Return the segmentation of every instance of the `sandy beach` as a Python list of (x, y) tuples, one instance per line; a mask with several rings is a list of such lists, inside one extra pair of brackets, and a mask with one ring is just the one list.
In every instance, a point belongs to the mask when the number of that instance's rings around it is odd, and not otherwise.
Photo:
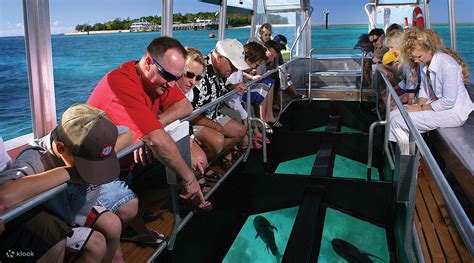
[(98, 31), (80, 32), (74, 32), (64, 33), (64, 35), (80, 35), (97, 34), (101, 34), (118, 33), (127, 33), (131, 32), (127, 29), (128, 30), (106, 30)]

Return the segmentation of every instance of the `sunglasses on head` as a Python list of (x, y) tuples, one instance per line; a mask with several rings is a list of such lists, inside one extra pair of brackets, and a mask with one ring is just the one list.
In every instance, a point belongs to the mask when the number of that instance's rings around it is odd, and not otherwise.
[(185, 77), (189, 79), (191, 79), (195, 78), (197, 80), (195, 81), (200, 81), (203, 77), (204, 76), (198, 75), (192, 72), (186, 71), (184, 74)]
[(182, 76), (176, 76), (173, 74), (164, 69), (158, 62), (156, 59), (152, 58), (153, 60), (153, 62), (156, 66), (159, 72), (162, 76), (167, 82), (175, 81), (179, 80)]

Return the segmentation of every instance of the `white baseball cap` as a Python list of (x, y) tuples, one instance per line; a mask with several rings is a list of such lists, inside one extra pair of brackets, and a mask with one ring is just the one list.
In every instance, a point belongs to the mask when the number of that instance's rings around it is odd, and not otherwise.
[(216, 51), (223, 56), (230, 60), (234, 67), (240, 70), (244, 70), (250, 68), (249, 66), (245, 61), (244, 52), (244, 48), (243, 46), (238, 40), (234, 39), (223, 39), (225, 40), (218, 41), (216, 45)]

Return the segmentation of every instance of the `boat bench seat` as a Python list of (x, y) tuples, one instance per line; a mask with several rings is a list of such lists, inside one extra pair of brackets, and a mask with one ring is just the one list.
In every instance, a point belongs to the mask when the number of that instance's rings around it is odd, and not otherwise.
[(439, 135), (444, 141), (448, 146), (461, 161), (465, 167), (469, 170), (472, 176), (474, 176), (474, 112), (470, 114), (468, 121), (462, 126), (454, 128), (439, 128), (437, 131)]
[(440, 128), (431, 132), (430, 133), (430, 137), (439, 153), (445, 162), (445, 172), (451, 172), (454, 176), (470, 200), (474, 203), (474, 120), (474, 112), (470, 114), (468, 121), (463, 126), (455, 128)]

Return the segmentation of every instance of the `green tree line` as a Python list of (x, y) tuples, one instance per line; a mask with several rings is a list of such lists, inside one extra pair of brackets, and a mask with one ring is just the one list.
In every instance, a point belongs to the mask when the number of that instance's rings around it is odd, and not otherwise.
[[(96, 23), (93, 25), (88, 24), (88, 23), (76, 25), (75, 30), (79, 32), (90, 31), (113, 30), (125, 30), (129, 29), (132, 23), (142, 20), (152, 23), (161, 24), (161, 16), (145, 16), (140, 18), (132, 19), (129, 17), (125, 19), (117, 18), (111, 21), (106, 22), (102, 23)], [(194, 14), (188, 13), (184, 14), (178, 13), (173, 15), (173, 19), (174, 23), (191, 23), (198, 19), (209, 19), (216, 21), (218, 17), (216, 13), (210, 12), (201, 12)], [(247, 14), (229, 14), (227, 17), (227, 22), (229, 27), (235, 27), (240, 26), (249, 25), (251, 21), (251, 16)], [(270, 15), (268, 19), (270, 23), (275, 24), (283, 24), (288, 22), (287, 18), (276, 15)]]

